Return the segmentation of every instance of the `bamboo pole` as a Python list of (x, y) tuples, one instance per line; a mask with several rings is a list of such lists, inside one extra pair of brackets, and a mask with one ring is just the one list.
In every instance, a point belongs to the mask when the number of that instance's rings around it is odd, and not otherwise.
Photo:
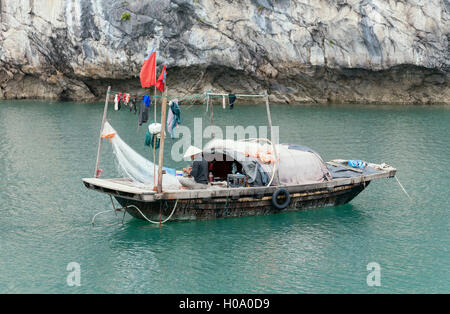
[[(235, 94), (236, 97), (264, 97), (267, 95), (263, 94)], [(209, 93), (210, 96), (229, 96), (229, 94), (217, 93)]]
[(271, 115), (270, 111), (269, 102), (269, 97), (266, 91), (266, 108), (269, 126), (270, 127), (271, 139), (272, 146), (274, 153), (275, 157), (276, 171), (278, 185), (280, 185), (279, 172), (279, 168), (278, 155), (275, 144), (274, 143), (274, 136), (273, 132)]
[[(156, 123), (156, 119), (157, 101), (156, 93), (157, 67), (157, 54), (156, 52), (155, 59), (155, 77), (154, 96), (154, 123)], [(156, 170), (156, 139), (153, 146), (153, 171), (154, 183), (153, 185), (155, 188), (156, 184), (156, 174), (155, 176)]]
[[(210, 107), (210, 126), (213, 126), (214, 125), (213, 114), (213, 100), (211, 99), (209, 103)], [(213, 130), (211, 134), (212, 138), (215, 138), (215, 135)], [(208, 98), (209, 100), (209, 96), (208, 94)]]
[(111, 86), (108, 86), (107, 92), (106, 95), (104, 110), (102, 119), (100, 133), (99, 138), (97, 155), (96, 160), (96, 164), (95, 168), (94, 177), (96, 178), (99, 176), (97, 172), (98, 172), (98, 170), (100, 159), (101, 148), (102, 140), (101, 136), (103, 132), (105, 121), (106, 123), (106, 118), (108, 107), (109, 95), (111, 90)]
[[(154, 179), (153, 185), (155, 188), (156, 184), (156, 146), (156, 140), (155, 140), (152, 151), (153, 151), (153, 175)], [(156, 91), (156, 83), (155, 85), (155, 94), (153, 98), (154, 98), (154, 123), (156, 123), (156, 114), (157, 104)], [(156, 70), (156, 65), (155, 68)], [(155, 78), (156, 80), (156, 77)]]
[(166, 116), (167, 96), (167, 87), (166, 87), (164, 92), (164, 96), (162, 99), (161, 121), (161, 130), (160, 137), (161, 135), (160, 146), (159, 155), (158, 176), (158, 181), (157, 192), (160, 193), (162, 192), (162, 186), (163, 164), (164, 154), (165, 132)]

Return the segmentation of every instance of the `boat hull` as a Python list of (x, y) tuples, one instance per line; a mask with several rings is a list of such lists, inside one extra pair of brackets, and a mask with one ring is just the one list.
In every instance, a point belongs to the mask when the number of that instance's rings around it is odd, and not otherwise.
[(165, 220), (172, 213), (176, 202), (176, 207), (170, 219), (172, 221), (205, 220), (224, 218), (263, 215), (302, 210), (329, 207), (345, 204), (349, 202), (368, 186), (369, 182), (339, 186), (330, 189), (326, 189), (296, 192), (290, 194), (291, 199), (288, 206), (282, 210), (275, 208), (272, 203), (272, 194), (268, 194), (256, 196), (206, 198), (188, 199), (167, 199), (155, 200), (150, 202), (115, 196), (116, 199), (127, 212), (132, 216), (139, 219), (149, 219), (153, 221)]

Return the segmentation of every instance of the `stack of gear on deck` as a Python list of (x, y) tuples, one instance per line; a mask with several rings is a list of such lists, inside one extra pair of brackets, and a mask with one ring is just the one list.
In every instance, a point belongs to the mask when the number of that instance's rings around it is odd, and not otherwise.
[(314, 151), (305, 147), (297, 145), (277, 144), (276, 148), (278, 155), (278, 163), (275, 159), (275, 155), (272, 145), (266, 141), (262, 143), (256, 140), (252, 141), (247, 141), (243, 140), (239, 141), (215, 139), (205, 145), (203, 152), (207, 160), (223, 160), (223, 155), (242, 164), (242, 171), (247, 177), (247, 182), (252, 186), (264, 186), (270, 184), (275, 185), (279, 182), (276, 176), (276, 167), (278, 167), (279, 178), (280, 184), (292, 185), (324, 182), (332, 179), (328, 169), (321, 157)]
[[(154, 180), (154, 176), (156, 176), (155, 180), (158, 181), (158, 166), (155, 165), (156, 173), (153, 173), (154, 165), (153, 163), (145, 158), (135, 151), (122, 140), (115, 129), (106, 121), (102, 133), (102, 138), (106, 138), (110, 139), (115, 157), (118, 171), (122, 176), (130, 179), (139, 184), (153, 185)], [(175, 169), (163, 168), (167, 172), (163, 176), (163, 187), (177, 189), (180, 185), (175, 175)]]

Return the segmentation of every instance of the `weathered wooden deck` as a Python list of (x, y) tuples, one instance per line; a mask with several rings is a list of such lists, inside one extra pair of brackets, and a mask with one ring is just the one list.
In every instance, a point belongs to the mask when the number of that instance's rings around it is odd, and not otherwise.
[[(271, 201), (272, 195), (279, 187), (274, 186), (266, 187), (224, 188), (216, 187), (212, 189), (196, 190), (165, 190), (161, 193), (156, 193), (151, 186), (138, 185), (127, 179), (109, 179), (87, 178), (82, 179), (87, 188), (111, 195), (124, 207), (130, 207), (126, 210), (134, 217), (143, 218), (141, 214), (132, 207), (137, 206), (150, 220), (168, 216), (178, 199), (177, 208), (171, 220), (213, 219), (223, 217), (234, 217), (277, 213), (281, 211), (272, 207)], [(395, 176), (396, 168), (388, 167), (377, 173), (369, 175), (363, 175), (351, 178), (340, 178), (325, 182), (299, 185), (283, 186), (289, 191), (291, 198), (290, 204), (284, 211), (290, 211), (311, 208), (319, 208), (344, 204), (350, 201), (363, 190), (372, 180), (391, 177)]]

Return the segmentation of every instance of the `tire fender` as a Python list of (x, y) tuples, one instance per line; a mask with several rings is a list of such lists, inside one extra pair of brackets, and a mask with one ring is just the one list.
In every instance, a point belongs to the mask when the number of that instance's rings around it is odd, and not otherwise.
[[(272, 198), (272, 203), (275, 208), (280, 210), (284, 209), (289, 205), (290, 201), (290, 195), (287, 189), (283, 188), (280, 188), (273, 193)], [(283, 203), (279, 203), (278, 196), (280, 196), (280, 194), (285, 196), (285, 199)]]

